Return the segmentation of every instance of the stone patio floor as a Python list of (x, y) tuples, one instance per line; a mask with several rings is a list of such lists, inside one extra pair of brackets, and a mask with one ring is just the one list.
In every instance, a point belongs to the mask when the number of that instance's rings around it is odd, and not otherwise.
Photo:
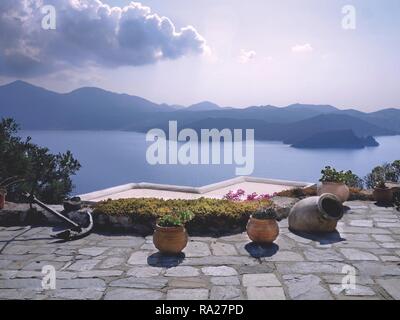
[[(295, 235), (288, 230), (287, 220), (280, 222), (281, 235), (274, 246), (261, 247), (251, 243), (246, 234), (242, 234), (218, 238), (207, 238), (193, 237), (181, 257), (163, 257), (156, 253), (151, 237), (144, 238), (126, 235), (107, 235), (94, 233), (83, 239), (66, 243), (60, 243), (49, 237), (52, 228), (42, 227), (0, 227), (0, 299), (216, 299), (220, 300), (243, 299), (400, 299), (400, 213), (392, 208), (377, 207), (372, 202), (347, 202), (350, 209), (339, 224), (337, 233), (324, 236)], [(43, 290), (41, 268), (45, 265), (52, 265), (56, 270), (56, 290)], [(354, 269), (356, 273), (356, 288), (343, 290), (342, 281)]]

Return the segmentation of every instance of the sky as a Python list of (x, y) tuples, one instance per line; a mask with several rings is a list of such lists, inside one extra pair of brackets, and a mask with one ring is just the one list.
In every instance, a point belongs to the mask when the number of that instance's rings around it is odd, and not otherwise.
[[(265, 105), (285, 106), (293, 103), (328, 104), (344, 109), (351, 108), (367, 111), (400, 106), (400, 1), (396, 0), (273, 0), (145, 0), (133, 4), (124, 0), (47, 0), (44, 4), (53, 4), (56, 10), (56, 30), (42, 30), (41, 25), (43, 0), (0, 0), (0, 85), (19, 79), (60, 92), (67, 92), (83, 86), (93, 86), (116, 92), (138, 95), (158, 103), (188, 105), (207, 100), (223, 106), (242, 107)], [(355, 10), (355, 29), (344, 29), (342, 23), (346, 15), (342, 10), (345, 5), (352, 5)], [(124, 9), (111, 9), (114, 5)]]

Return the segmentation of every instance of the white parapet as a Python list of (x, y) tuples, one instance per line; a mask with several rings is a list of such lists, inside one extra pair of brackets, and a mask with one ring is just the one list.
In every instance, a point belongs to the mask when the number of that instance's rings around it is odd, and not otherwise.
[(248, 194), (255, 192), (259, 194), (269, 194), (295, 188), (303, 188), (315, 186), (315, 184), (306, 182), (290, 181), (242, 176), (201, 187), (195, 187), (172, 185), (156, 184), (141, 182), (143, 183), (132, 183), (89, 193), (80, 195), (81, 199), (85, 201), (95, 202), (102, 201), (109, 199), (148, 198), (181, 199), (196, 199), (201, 197), (222, 199), (230, 190), (234, 191), (241, 189), (245, 190)]

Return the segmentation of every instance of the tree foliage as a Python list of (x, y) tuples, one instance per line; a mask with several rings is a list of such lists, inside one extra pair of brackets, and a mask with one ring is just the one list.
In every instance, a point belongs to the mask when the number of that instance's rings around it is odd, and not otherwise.
[(366, 186), (371, 189), (375, 187), (380, 184), (384, 184), (386, 182), (394, 182), (396, 183), (400, 181), (400, 160), (397, 160), (392, 163), (386, 163), (380, 166), (375, 167), (364, 179)]
[(33, 193), (42, 200), (48, 203), (59, 203), (72, 191), (73, 187), (71, 176), (75, 174), (81, 167), (80, 163), (75, 159), (70, 151), (64, 153), (54, 154), (50, 153), (49, 149), (33, 144), (30, 137), (25, 140), (17, 136), (19, 127), (12, 118), (2, 119), (0, 126), (0, 181), (10, 178), (15, 177), (19, 179), (23, 179), (23, 182), (10, 187), (8, 191), (8, 199), (11, 201), (20, 201), (24, 199), (22, 195), (25, 192)]

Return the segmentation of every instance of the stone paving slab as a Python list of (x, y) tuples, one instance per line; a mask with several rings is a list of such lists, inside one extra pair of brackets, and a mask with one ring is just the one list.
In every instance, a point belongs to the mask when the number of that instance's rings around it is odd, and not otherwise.
[[(151, 236), (144, 238), (126, 234), (122, 235), (92, 234), (83, 239), (63, 244), (49, 237), (52, 229), (48, 227), (0, 227), (0, 299), (64, 299), (111, 300), (120, 299), (129, 300), (196, 299), (227, 300), (258, 299), (262, 300), (307, 299), (400, 299), (400, 213), (394, 209), (377, 207), (371, 202), (346, 202), (350, 209), (340, 223), (336, 233), (318, 236), (290, 233), (286, 219), (280, 222), (281, 233), (275, 244), (267, 247), (252, 244), (245, 233), (218, 238), (204, 237), (192, 237), (183, 254), (175, 257), (165, 257), (159, 254), (154, 247)], [(42, 267), (51, 264), (56, 270), (56, 290), (49, 290), (42, 287)], [(351, 274), (355, 275), (355, 287), (351, 286)]]

